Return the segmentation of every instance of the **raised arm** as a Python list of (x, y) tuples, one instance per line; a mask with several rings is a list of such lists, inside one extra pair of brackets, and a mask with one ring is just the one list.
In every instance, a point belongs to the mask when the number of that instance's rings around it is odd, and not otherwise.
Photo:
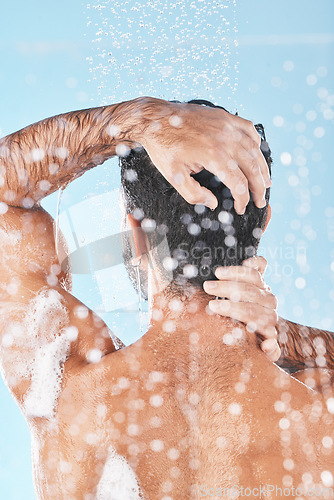
[(67, 113), (40, 121), (4, 138), (0, 142), (0, 155), (1, 159), (0, 176), (0, 199), (10, 205), (26, 208), (31, 208), (43, 198), (58, 189), (66, 185), (89, 169), (102, 163), (109, 158), (117, 154), (121, 154), (128, 147), (132, 147), (134, 141), (129, 138), (135, 136), (134, 103), (130, 102), (111, 106), (84, 110)]
[(277, 316), (277, 301), (265, 283), (263, 277), (267, 264), (266, 260), (262, 257), (253, 257), (245, 261), (241, 267), (232, 267), (218, 268), (215, 272), (220, 281), (215, 283), (215, 287), (211, 292), (204, 283), (204, 290), (209, 293), (225, 300), (211, 300), (210, 305), (216, 313), (241, 321), (249, 326), (249, 330), (257, 333), (261, 342), (261, 347), (271, 360), (292, 374), (300, 370), (304, 370), (308, 368), (323, 368), (329, 370), (334, 370), (334, 333), (327, 331), (301, 325)]
[(115, 155), (124, 156), (131, 147), (140, 144), (144, 146), (157, 168), (190, 204), (204, 204), (214, 209), (218, 203), (212, 192), (203, 187), (190, 176), (205, 168), (219, 177), (231, 189), (237, 212), (243, 213), (249, 200), (249, 188), (252, 192), (255, 203), (260, 207), (265, 205), (264, 195), (266, 186), (270, 185), (268, 169), (260, 148), (260, 138), (251, 122), (217, 108), (210, 108), (192, 104), (172, 103), (158, 99), (144, 97), (114, 105), (62, 114), (36, 123), (6, 137), (0, 141), (0, 200), (10, 205), (29, 209), (40, 202), (43, 197), (66, 185), (89, 169)]

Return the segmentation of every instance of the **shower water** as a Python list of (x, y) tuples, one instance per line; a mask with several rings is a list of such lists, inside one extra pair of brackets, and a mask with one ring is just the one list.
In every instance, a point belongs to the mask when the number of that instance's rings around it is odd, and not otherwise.
[(91, 76), (90, 81), (97, 96), (96, 104), (106, 104), (136, 97), (140, 95), (150, 95), (167, 99), (187, 100), (197, 98), (212, 100), (231, 108), (236, 104), (234, 100), (238, 82), (237, 24), (236, 19), (237, 1), (233, 0), (222, 2), (210, 0), (180, 0), (173, 2), (124, 0), (123, 2), (104, 0), (87, 4), (87, 35), (92, 40), (91, 51), (87, 57)]
[(58, 194), (57, 202), (56, 215), (55, 234), (55, 244), (56, 254), (59, 255), (59, 248), (58, 244), (59, 232), (59, 225), (60, 207), (61, 201), (64, 190), (65, 189), (59, 189)]

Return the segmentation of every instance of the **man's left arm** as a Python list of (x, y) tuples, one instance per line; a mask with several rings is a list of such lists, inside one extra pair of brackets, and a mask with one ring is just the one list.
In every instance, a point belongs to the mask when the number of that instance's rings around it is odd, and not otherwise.
[(291, 374), (301, 370), (312, 369), (321, 369), (334, 370), (334, 333), (324, 330), (297, 324), (278, 316), (276, 311), (277, 301), (264, 281), (263, 277), (267, 264), (266, 260), (262, 257), (254, 257), (244, 261), (242, 266), (221, 267), (216, 270), (216, 275), (219, 280), (213, 290), (204, 285), (204, 290), (210, 294), (225, 300), (215, 300), (210, 302), (210, 307), (217, 313), (240, 321), (248, 326), (248, 330), (256, 333), (261, 341), (261, 348), (267, 354), (269, 358)]
[(326, 368), (330, 370), (334, 370), (334, 333), (328, 331), (302, 325), (293, 322), (280, 317), (279, 316), (276, 328), (278, 335), (278, 341), (281, 351), (281, 355), (277, 363), (281, 367), (288, 370), (290, 373), (309, 368)]

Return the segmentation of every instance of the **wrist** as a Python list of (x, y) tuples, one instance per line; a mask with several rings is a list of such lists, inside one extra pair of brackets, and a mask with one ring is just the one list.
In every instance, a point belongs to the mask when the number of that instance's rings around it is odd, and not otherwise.
[(169, 118), (174, 112), (175, 104), (158, 98), (143, 96), (120, 104), (120, 121), (125, 132), (125, 140), (134, 143), (140, 144), (146, 149), (152, 135), (160, 129), (162, 125), (162, 121)]

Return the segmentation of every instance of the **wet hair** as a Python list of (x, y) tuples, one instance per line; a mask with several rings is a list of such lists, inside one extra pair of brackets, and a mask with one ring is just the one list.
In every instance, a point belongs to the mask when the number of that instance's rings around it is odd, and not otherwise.
[[(150, 219), (155, 222), (155, 229), (149, 236), (151, 246), (157, 246), (163, 235), (166, 234), (170, 255), (174, 259), (169, 261), (173, 268), (172, 282), (173, 286), (184, 288), (188, 283), (202, 288), (204, 281), (216, 279), (214, 272), (218, 266), (240, 265), (245, 258), (255, 256), (267, 217), (270, 188), (266, 189), (266, 206), (261, 209), (256, 207), (250, 193), (250, 200), (243, 215), (235, 213), (233, 200), (230, 190), (215, 176), (205, 169), (192, 176), (203, 186), (211, 190), (218, 200), (218, 207), (213, 211), (201, 205), (189, 205), (154, 166), (149, 156), (143, 148), (131, 150), (128, 155), (120, 159), (121, 173), (121, 182), (126, 214), (134, 213), (137, 218)], [(261, 137), (261, 150), (271, 172), (272, 158), (262, 124), (254, 125)], [(132, 265), (129, 244), (124, 250), (124, 261), (132, 282), (138, 291)], [(188, 103), (226, 109), (203, 100), (192, 100)], [(168, 276), (162, 261), (158, 265), (163, 276)], [(146, 284), (140, 288), (142, 293), (146, 297)]]

